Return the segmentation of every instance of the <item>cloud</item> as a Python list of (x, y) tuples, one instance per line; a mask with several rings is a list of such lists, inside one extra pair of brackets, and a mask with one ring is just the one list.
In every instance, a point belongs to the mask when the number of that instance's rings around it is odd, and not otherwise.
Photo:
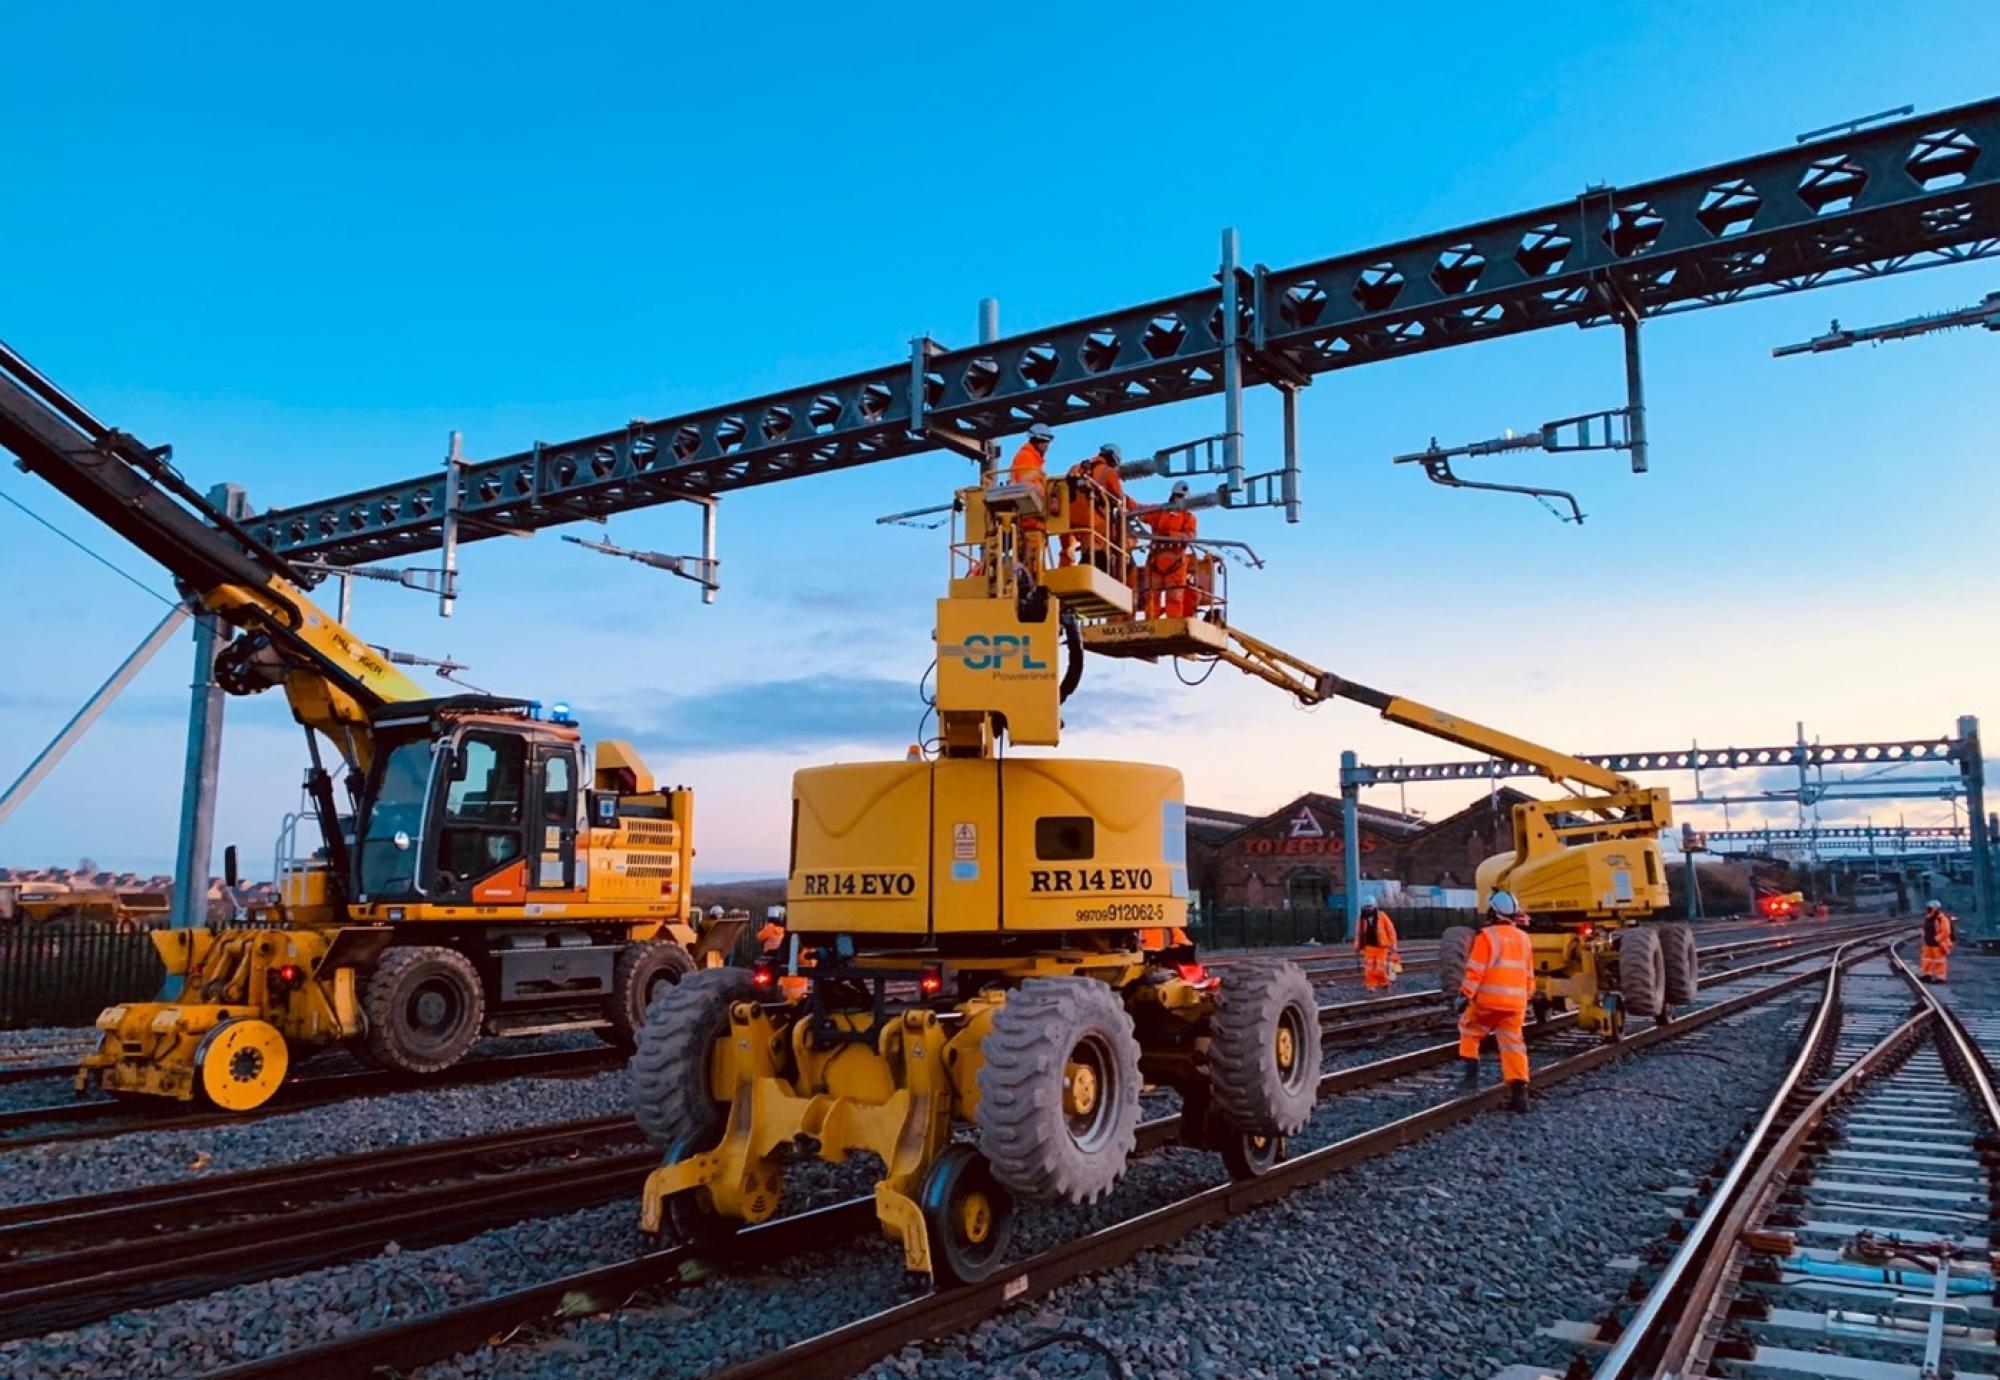
[[(886, 752), (915, 741), (924, 706), (912, 679), (824, 672), (804, 677), (728, 684), (692, 693), (578, 706), (578, 716), (590, 738), (624, 738), (639, 744), (680, 752), (793, 751), (861, 744)], [(1091, 687), (1087, 685), (1063, 712), (1066, 729), (1122, 728), (1139, 722), (1155, 728), (1168, 719), (1155, 697), (1119, 686)], [(936, 731), (934, 718), (925, 728), (926, 737)]]

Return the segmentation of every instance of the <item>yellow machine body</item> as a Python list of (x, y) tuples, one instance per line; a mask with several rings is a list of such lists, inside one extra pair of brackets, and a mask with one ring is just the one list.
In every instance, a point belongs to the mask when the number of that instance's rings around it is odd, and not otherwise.
[(275, 1032), (281, 1045), (319, 1046), (359, 1034), (355, 965), (344, 965), (319, 975), (338, 936), (323, 929), (252, 929), (215, 932), (175, 928), (150, 933), (167, 971), (166, 989), (174, 998), (115, 1005), (101, 1013), (95, 1024), (102, 1033), (99, 1049), (80, 1061), (76, 1084), (81, 1092), (93, 1078), (108, 1092), (156, 1096), (184, 1101), (203, 1097), (229, 1110), (242, 1110), (267, 1100), (284, 1076), (284, 1060), (264, 1054), (248, 1076), (230, 1079), (226, 1065), (247, 1060), (220, 1058), (210, 1074), (228, 1086), (203, 1086), (204, 1045), (218, 1028), (235, 1021), (252, 1020)]
[(1184, 924), (1187, 900), (1183, 782), (1178, 770), (1145, 764), (1010, 756), (844, 765), (803, 770), (794, 776), (795, 841), (787, 895), (789, 924), (800, 935), (844, 933), (906, 942), (1020, 932), (1087, 933)]

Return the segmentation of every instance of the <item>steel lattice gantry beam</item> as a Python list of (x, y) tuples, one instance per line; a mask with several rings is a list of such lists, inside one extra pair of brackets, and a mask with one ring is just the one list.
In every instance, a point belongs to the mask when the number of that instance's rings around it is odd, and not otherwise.
[(1970, 831), (1967, 827), (1931, 826), (1825, 826), (1816, 828), (1772, 828), (1692, 831), (1697, 841), (1716, 852), (1715, 844), (1814, 845), (1856, 845), (1872, 847), (1877, 844), (1899, 844), (1905, 851), (1960, 852), (1970, 851)]
[[(1791, 744), (1775, 747), (1737, 748), (1686, 748), (1655, 752), (1596, 754), (1575, 754), (1583, 760), (1625, 774), (1649, 771), (1694, 771), (1891, 765), (1958, 762), (1966, 756), (1969, 743), (1963, 738), (1942, 737), (1934, 740), (1851, 744)], [(1483, 760), (1420, 764), (1358, 764), (1342, 769), (1342, 784), (1358, 786), (1468, 779), (1500, 779), (1541, 775), (1538, 769), (1516, 761), (1490, 758)]]
[(1225, 354), (1234, 353), (1248, 383), (1300, 383), (1327, 371), (1539, 328), (1652, 316), (2000, 253), (2000, 99), (1847, 133), (1636, 186), (1591, 188), (1572, 200), (1458, 229), (1282, 270), (1239, 270), (1198, 291), (958, 350), (919, 341), (909, 357), (876, 369), (677, 417), (650, 422), (458, 467), (457, 504), (447, 504), (447, 473), (435, 473), (265, 515), (255, 530), (272, 548), (349, 565), (440, 547), (448, 513), (463, 524), (458, 540), (527, 530), (1001, 437), (1039, 420), (1055, 426), (1220, 392)]

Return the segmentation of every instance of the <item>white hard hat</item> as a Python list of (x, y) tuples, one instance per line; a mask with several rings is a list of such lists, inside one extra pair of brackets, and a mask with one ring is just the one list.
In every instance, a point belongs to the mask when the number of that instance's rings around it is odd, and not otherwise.
[(1120, 447), (1115, 443), (1106, 443), (1100, 447), (1099, 454), (1107, 457), (1115, 463), (1122, 463), (1122, 451)]
[(1511, 892), (1504, 890), (1496, 890), (1490, 894), (1488, 902), (1489, 911), (1494, 915), (1513, 916), (1519, 914), (1519, 907)]
[(1927, 900), (1926, 909), (1941, 909), (1941, 903), (1935, 899)]
[(1028, 436), (1029, 440), (1053, 441), (1053, 430), (1044, 424), (1036, 423), (1029, 428)]
[(1190, 486), (1185, 479), (1176, 481), (1171, 490), (1171, 499), (1176, 500), (1184, 498), (1190, 493)]
[(724, 909), (721, 905), (717, 904), (711, 907), (709, 913), (712, 918), (719, 918), (725, 914)]

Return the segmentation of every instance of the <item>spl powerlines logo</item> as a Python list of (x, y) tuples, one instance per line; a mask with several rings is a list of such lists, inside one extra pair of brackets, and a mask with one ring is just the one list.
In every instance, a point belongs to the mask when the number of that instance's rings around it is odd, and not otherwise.
[(1037, 655), (1034, 636), (1030, 635), (968, 633), (959, 643), (939, 645), (939, 656), (958, 659), (968, 671), (994, 671), (1003, 679), (1025, 679), (1053, 673), (1052, 662)]

